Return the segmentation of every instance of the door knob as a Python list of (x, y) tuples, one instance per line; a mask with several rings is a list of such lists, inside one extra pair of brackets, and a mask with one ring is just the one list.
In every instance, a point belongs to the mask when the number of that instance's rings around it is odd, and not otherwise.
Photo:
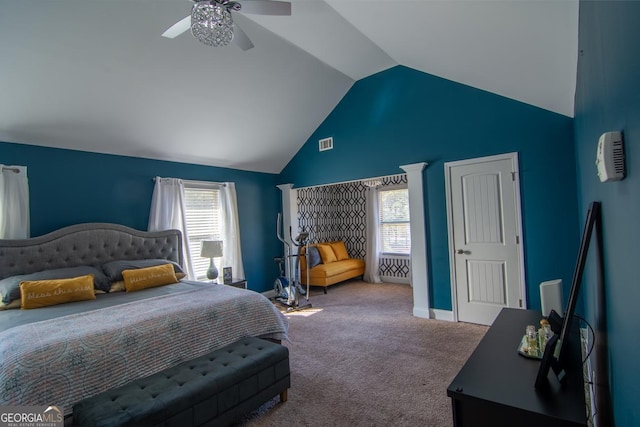
[(457, 249), (456, 252), (456, 254), (463, 254), (466, 252), (462, 249)]

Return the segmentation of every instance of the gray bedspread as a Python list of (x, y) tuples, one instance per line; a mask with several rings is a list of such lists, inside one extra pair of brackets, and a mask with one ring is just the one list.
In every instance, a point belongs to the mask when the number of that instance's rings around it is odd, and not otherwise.
[(10, 310), (0, 314), (0, 405), (57, 405), (63, 407), (65, 414), (69, 413), (74, 403), (84, 398), (152, 374), (181, 362), (203, 355), (245, 336), (255, 336), (283, 340), (287, 339), (288, 320), (262, 294), (219, 284), (205, 284), (197, 282), (183, 282), (178, 284), (129, 293), (108, 294), (91, 301), (72, 303), (32, 310)]
[(204, 287), (213, 286), (218, 286), (218, 285), (201, 282), (189, 281), (185, 280), (175, 284), (146, 289), (142, 292), (117, 292), (105, 294), (97, 294), (95, 300), (80, 301), (35, 309), (23, 310), (19, 309), (0, 311), (0, 332), (4, 331), (13, 327), (33, 322), (47, 320), (72, 314), (82, 313), (91, 310), (108, 307), (155, 297), (190, 291)]

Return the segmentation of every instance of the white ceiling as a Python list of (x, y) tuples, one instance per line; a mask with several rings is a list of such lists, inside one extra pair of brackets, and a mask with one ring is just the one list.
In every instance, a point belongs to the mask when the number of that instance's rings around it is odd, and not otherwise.
[(222, 48), (208, 47), (196, 41), (188, 32), (172, 40), (160, 36), (168, 27), (190, 13), (190, 0), (0, 0), (0, 141), (22, 143), (276, 173), (280, 172), (356, 81), (399, 64), (572, 117), (576, 76), (578, 25), (578, 0), (385, 0), (292, 0), (292, 17), (233, 15), (256, 46), (245, 52), (232, 45)]

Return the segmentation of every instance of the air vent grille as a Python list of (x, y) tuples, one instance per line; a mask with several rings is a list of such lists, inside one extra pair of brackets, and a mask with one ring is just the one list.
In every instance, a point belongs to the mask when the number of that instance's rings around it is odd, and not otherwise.
[(616, 174), (625, 174), (625, 167), (624, 156), (623, 143), (621, 138), (620, 140), (614, 141), (612, 145), (612, 154), (614, 167)]
[(319, 141), (319, 151), (324, 151), (333, 149), (333, 140), (332, 136), (327, 138), (321, 139)]

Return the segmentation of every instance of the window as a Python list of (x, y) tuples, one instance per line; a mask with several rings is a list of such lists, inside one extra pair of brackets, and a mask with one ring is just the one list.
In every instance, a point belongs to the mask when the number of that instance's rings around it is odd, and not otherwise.
[[(202, 240), (223, 240), (222, 228), (221, 196), (218, 184), (209, 184), (184, 181), (185, 213), (189, 247), (191, 255), (194, 273), (197, 280), (206, 280), (206, 274), (210, 260), (200, 256), (201, 244)], [(221, 258), (214, 258), (217, 267), (221, 271)]]
[(378, 193), (379, 197), (379, 228), (380, 246), (383, 253), (396, 254), (410, 254), (411, 249), (410, 228), (410, 221), (408, 195), (408, 190), (405, 188), (396, 188), (390, 189), (380, 189)]

